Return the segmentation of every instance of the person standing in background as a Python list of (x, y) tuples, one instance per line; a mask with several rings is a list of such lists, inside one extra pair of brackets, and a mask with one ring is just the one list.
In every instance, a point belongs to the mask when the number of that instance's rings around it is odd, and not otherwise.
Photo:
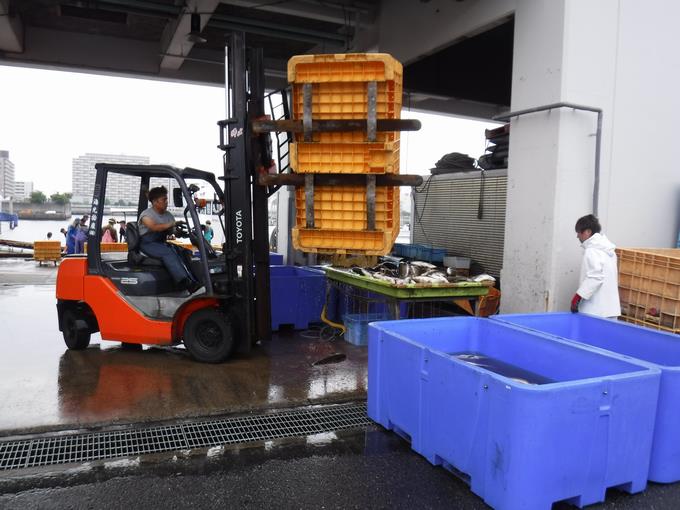
[(126, 242), (126, 223), (124, 220), (120, 220), (119, 223), (119, 240), (121, 243)]
[(76, 253), (76, 235), (79, 227), (80, 221), (76, 219), (71, 225), (70, 224), (66, 233), (66, 242), (67, 254), (72, 254)]
[(212, 240), (214, 236), (214, 232), (211, 226), (211, 221), (207, 220), (205, 224), (204, 236), (206, 240), (207, 240), (209, 244)]
[(75, 253), (80, 254), (84, 253), (84, 246), (87, 239), (87, 232), (88, 230), (87, 221), (89, 217), (88, 215), (84, 215), (77, 224), (75, 232)]
[(112, 218), (108, 220), (108, 224), (102, 228), (102, 242), (111, 243), (118, 243), (118, 235), (115, 227), (116, 221)]
[(621, 313), (620, 302), (618, 288), (618, 275), (616, 247), (601, 231), (601, 226), (598, 219), (591, 214), (579, 218), (575, 226), (575, 231), (584, 251), (580, 274), (580, 284), (571, 302), (571, 311), (610, 318), (617, 318)]

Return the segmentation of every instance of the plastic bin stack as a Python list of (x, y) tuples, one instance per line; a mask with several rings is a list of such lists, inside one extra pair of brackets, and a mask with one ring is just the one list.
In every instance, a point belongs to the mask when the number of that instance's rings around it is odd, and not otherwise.
[[(412, 448), (434, 464), (464, 475), (474, 492), (493, 508), (507, 510), (548, 510), (559, 500), (582, 506), (605, 500), (606, 490), (613, 486), (632, 493), (644, 490), (648, 478), (661, 376), (659, 368), (649, 363), (524, 328), (487, 319), (462, 317), (378, 322), (369, 325), (369, 363), (368, 414), (374, 420), (411, 441)], [(485, 359), (486, 366), (465, 360)], [(616, 343), (616, 334), (610, 334), (611, 342)], [(593, 329), (596, 336), (604, 332)]]
[[(366, 186), (314, 186), (312, 194), (306, 193), (307, 186), (296, 189), (296, 223), (292, 230), (293, 246), (305, 252), (340, 254), (384, 255), (389, 252), (399, 232), (399, 188), (376, 186), (374, 200), (368, 177), (380, 174), (399, 174), (399, 132), (377, 132), (372, 140), (367, 131), (359, 132), (314, 132), (307, 138), (302, 134), (296, 135), (295, 143), (291, 144), (291, 165), (295, 172), (305, 174), (359, 174), (367, 176)], [(292, 118), (305, 121), (305, 110), (312, 120), (337, 120), (368, 119), (374, 110), (376, 119), (400, 119), (402, 92), (402, 65), (388, 54), (333, 54), (328, 55), (306, 55), (293, 57), (288, 64), (288, 79), (292, 86)], [(308, 207), (314, 209), (311, 223)], [(373, 213), (374, 219), (371, 226), (368, 219)], [(313, 199), (313, 208), (309, 205)]]
[(392, 252), (395, 256), (410, 258), (429, 262), (442, 265), (447, 252), (445, 248), (438, 248), (426, 245), (416, 244), (400, 244), (398, 243), (394, 245)]
[(277, 265), (271, 265), (270, 270), (271, 322), (272, 330), (279, 330), (281, 326), (288, 325), (292, 326), (296, 329), (306, 329), (310, 324), (320, 322), (322, 310), (325, 299), (326, 276), (322, 270), (309, 267), (304, 267)]
[(680, 333), (680, 249), (616, 249), (619, 260), (619, 291), (624, 319), (635, 324), (643, 325), (675, 333)]

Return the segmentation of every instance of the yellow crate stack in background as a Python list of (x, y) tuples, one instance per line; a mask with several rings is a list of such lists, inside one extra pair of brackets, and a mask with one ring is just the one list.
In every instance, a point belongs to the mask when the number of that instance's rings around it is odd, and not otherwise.
[[(128, 252), (128, 247), (127, 243), (100, 242), (100, 253), (123, 252)], [(84, 253), (88, 253), (88, 244), (87, 241), (84, 245)]]
[(34, 253), (33, 258), (41, 264), (44, 262), (54, 262), (56, 264), (61, 258), (61, 245), (60, 241), (46, 241), (35, 241), (33, 244)]
[[(292, 118), (298, 120), (304, 119), (305, 102), (304, 91), (306, 84), (311, 84), (311, 120), (356, 120), (369, 118), (369, 82), (375, 82), (375, 119), (399, 119), (401, 115), (403, 76), (402, 65), (388, 54), (332, 54), (327, 55), (304, 55), (291, 58), (288, 64), (288, 80), (292, 85)], [(383, 255), (389, 252), (399, 232), (399, 187), (376, 186), (375, 199), (375, 224), (373, 230), (368, 230), (368, 186), (314, 186), (313, 197), (314, 228), (307, 228), (305, 187), (296, 189), (296, 223), (292, 231), (293, 246), (297, 249), (307, 252), (337, 254)], [(351, 132), (312, 132), (311, 141), (304, 141), (304, 134), (297, 134), (290, 150), (291, 166), (296, 173), (374, 175), (399, 173), (399, 143), (400, 135), (398, 131), (376, 132), (374, 140), (369, 140), (366, 131)]]
[(618, 248), (617, 252), (619, 263), (619, 290), (623, 319), (630, 322), (680, 334), (680, 249), (651, 249), (647, 248), (629, 249)]

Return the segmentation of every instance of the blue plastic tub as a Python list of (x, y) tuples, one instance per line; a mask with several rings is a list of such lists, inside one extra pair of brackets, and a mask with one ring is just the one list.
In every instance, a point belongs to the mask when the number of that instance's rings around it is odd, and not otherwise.
[(272, 265), (283, 265), (283, 255), (281, 254), (270, 252), (269, 255), (269, 264)]
[(430, 246), (422, 245), (416, 245), (416, 259), (424, 261), (430, 261), (432, 253), (432, 249)]
[(283, 325), (291, 325), (296, 329), (306, 329), (310, 323), (319, 322), (325, 298), (326, 277), (324, 271), (307, 267), (287, 266), (270, 266), (271, 309), (272, 323), (272, 330), (277, 330)]
[(393, 255), (398, 257), (402, 257), (406, 256), (406, 249), (407, 245), (405, 244), (400, 243), (396, 243), (393, 245), (392, 252)]
[[(373, 420), (411, 440), (412, 448), (433, 463), (463, 474), (474, 492), (496, 509), (549, 510), (554, 502), (564, 500), (580, 506), (603, 501), (608, 487), (617, 487), (630, 492), (642, 491), (646, 485), (660, 376), (659, 370), (639, 362), (502, 323), (474, 317), (461, 317), (381, 322), (369, 324), (369, 368), (368, 413)], [(531, 386), (461, 360), (456, 353), (477, 352), (554, 382)]]
[(417, 258), (418, 254), (418, 245), (411, 244), (407, 244), (404, 248), (404, 256), (408, 258)]
[(446, 249), (434, 248), (432, 248), (430, 262), (437, 264), (442, 264), (443, 260), (446, 255)]
[(500, 315), (493, 319), (505, 322), (608, 350), (647, 362), (661, 370), (661, 380), (650, 466), (649, 480), (656, 482), (665, 483), (680, 481), (680, 338), (676, 335), (620, 322), (581, 314), (560, 313)]
[(353, 345), (364, 346), (368, 344), (368, 326), (370, 322), (386, 320), (390, 318), (388, 313), (383, 312), (381, 313), (351, 314), (346, 314), (344, 317), (344, 324), (346, 328), (344, 339)]

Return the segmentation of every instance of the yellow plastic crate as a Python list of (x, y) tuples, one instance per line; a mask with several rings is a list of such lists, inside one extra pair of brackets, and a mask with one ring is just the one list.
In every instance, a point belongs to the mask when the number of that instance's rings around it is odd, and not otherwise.
[(376, 187), (375, 216), (375, 230), (367, 231), (367, 220), (366, 189), (358, 187), (321, 186), (315, 188), (314, 199), (314, 229), (306, 228), (305, 195), (303, 187), (296, 190), (296, 225), (293, 229), (293, 244), (295, 248), (305, 252), (347, 254), (382, 255), (390, 251), (399, 231), (399, 189), (395, 187)]
[(34, 250), (33, 259), (40, 262), (40, 263), (50, 261), (55, 263), (61, 259), (61, 245), (60, 241), (35, 241), (33, 244)]
[[(303, 119), (304, 99), (303, 84), (312, 83), (312, 118), (316, 120), (343, 119), (366, 119), (368, 114), (367, 95), (367, 82), (377, 81), (376, 109), (377, 119), (400, 119), (403, 88), (403, 66), (395, 59), (387, 54), (352, 54), (302, 55), (291, 58), (288, 63), (288, 81), (293, 85), (292, 104), (292, 118)], [(313, 133), (313, 142), (353, 143), (366, 141), (366, 132), (341, 132), (337, 133)], [(378, 132), (375, 139), (380, 142), (391, 142), (399, 140), (399, 132)]]
[(351, 82), (364, 81), (401, 81), (403, 71), (401, 63), (388, 54), (384, 53), (342, 53), (336, 54), (300, 55), (292, 57), (288, 62), (288, 82), (293, 83)]
[(660, 329), (671, 331), (680, 332), (680, 249), (642, 249), (616, 249), (619, 260), (619, 291), (623, 315), (629, 319)]
[(355, 231), (311, 229), (294, 227), (292, 231), (293, 244), (295, 248), (305, 252), (342, 255), (351, 254), (374, 255), (384, 255), (389, 253), (393, 244), (391, 232), (386, 232), (381, 230), (371, 231)]
[[(102, 242), (100, 245), (100, 253), (119, 252), (128, 252), (128, 247), (127, 243), (119, 243)], [(87, 253), (87, 248), (88, 244), (87, 241), (84, 245), (84, 253)]]
[(392, 174), (399, 173), (399, 142), (377, 143), (309, 143), (299, 142), (291, 144), (290, 149), (291, 167), (298, 173), (335, 173), (358, 174)]

